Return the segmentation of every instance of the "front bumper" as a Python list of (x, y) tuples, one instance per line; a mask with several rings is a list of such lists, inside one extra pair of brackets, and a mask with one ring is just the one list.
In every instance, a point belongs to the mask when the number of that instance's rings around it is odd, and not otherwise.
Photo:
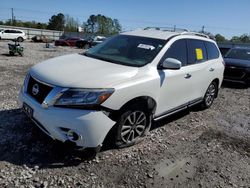
[(105, 138), (109, 131), (116, 123), (108, 117), (101, 111), (86, 110), (63, 108), (59, 108), (51, 106), (47, 108), (43, 108), (41, 104), (40, 104), (27, 94), (21, 91), (19, 94), (19, 99), (21, 107), (25, 103), (29, 105), (33, 110), (33, 114), (32, 119), (35, 124), (45, 133), (53, 139), (65, 142), (69, 140), (67, 134), (69, 130), (76, 132), (81, 137), (75, 142), (76, 146), (84, 148), (95, 148), (101, 146)]

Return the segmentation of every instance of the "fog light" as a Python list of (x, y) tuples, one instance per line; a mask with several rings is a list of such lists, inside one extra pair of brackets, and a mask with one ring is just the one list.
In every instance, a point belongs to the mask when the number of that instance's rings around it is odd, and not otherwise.
[(75, 132), (71, 130), (70, 129), (67, 133), (67, 138), (71, 141), (75, 142), (77, 141), (82, 137), (79, 135)]

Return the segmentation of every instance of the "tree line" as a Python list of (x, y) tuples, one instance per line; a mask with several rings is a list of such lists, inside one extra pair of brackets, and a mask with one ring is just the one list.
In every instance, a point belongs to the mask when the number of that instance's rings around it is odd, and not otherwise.
[[(111, 35), (121, 32), (122, 28), (121, 24), (120, 24), (118, 19), (113, 19), (109, 17), (100, 14), (96, 15), (90, 15), (88, 19), (80, 25), (79, 20), (78, 20), (68, 15), (65, 15), (61, 13), (54, 15), (51, 16), (48, 23), (44, 23), (33, 21), (25, 21), (15, 20), (0, 21), (0, 25), (6, 25), (24, 27), (42, 29), (57, 30), (67, 32), (79, 32), (79, 27), (83, 29), (80, 32), (96, 34)], [(246, 34), (244, 34), (240, 36), (233, 36), (230, 40), (226, 39), (223, 35), (219, 34), (213, 35), (209, 32), (199, 31), (210, 36), (213, 36), (217, 42), (221, 42), (244, 43), (250, 43), (250, 35)]]
[(100, 14), (96, 15), (90, 15), (88, 19), (84, 23), (80, 24), (78, 20), (68, 15), (65, 15), (61, 13), (54, 15), (52, 15), (48, 23), (44, 23), (33, 21), (8, 20), (4, 22), (5, 21), (0, 21), (0, 25), (5, 25), (23, 27), (42, 29), (57, 30), (67, 32), (79, 32), (79, 28), (81, 28), (80, 32), (90, 33), (95, 34), (112, 35), (121, 32), (122, 28), (121, 24), (120, 24), (118, 19), (113, 19), (109, 17)]
[(244, 34), (240, 36), (234, 36), (229, 40), (228, 40), (223, 36), (221, 34), (217, 34), (215, 35), (215, 39), (217, 42), (221, 42), (228, 43), (226, 42), (237, 43), (250, 43), (250, 35), (246, 34)]

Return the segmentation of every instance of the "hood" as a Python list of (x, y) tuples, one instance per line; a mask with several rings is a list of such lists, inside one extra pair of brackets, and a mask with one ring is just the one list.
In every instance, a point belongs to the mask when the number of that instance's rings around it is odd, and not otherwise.
[(71, 54), (50, 59), (40, 63), (34, 66), (30, 69), (30, 74), (37, 79), (49, 84), (63, 87), (80, 88), (111, 88), (117, 83), (121, 82), (127, 79), (130, 79), (136, 75), (138, 71), (138, 67), (132, 67), (110, 63), (105, 61), (99, 60), (82, 55), (78, 54)]
[(246, 67), (250, 68), (250, 61), (248, 60), (234, 59), (228, 58), (226, 58), (224, 59), (226, 66), (244, 67)]

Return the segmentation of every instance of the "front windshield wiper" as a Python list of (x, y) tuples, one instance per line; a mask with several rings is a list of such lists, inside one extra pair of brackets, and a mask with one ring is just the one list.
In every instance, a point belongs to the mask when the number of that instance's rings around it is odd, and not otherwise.
[(83, 54), (88, 57), (90, 57), (101, 60), (109, 62), (118, 64), (120, 62), (117, 61), (102, 57), (90, 54), (86, 52)]

